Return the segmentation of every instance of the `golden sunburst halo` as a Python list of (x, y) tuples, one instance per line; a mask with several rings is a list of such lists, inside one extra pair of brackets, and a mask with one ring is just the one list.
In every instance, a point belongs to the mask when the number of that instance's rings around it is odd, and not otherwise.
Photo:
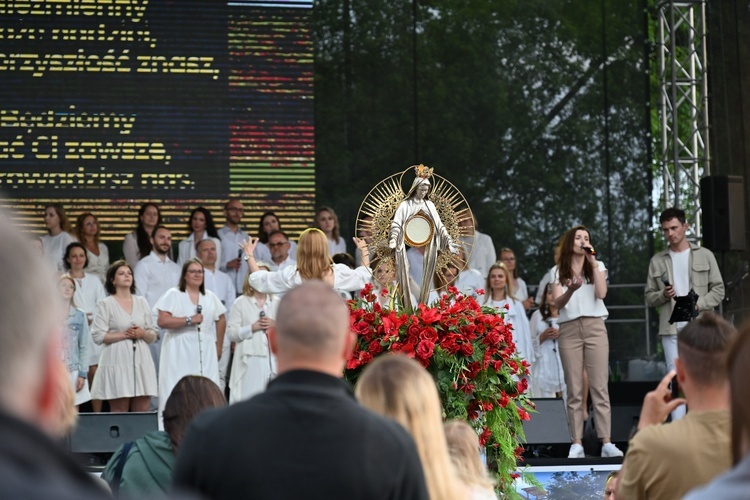
[[(392, 175), (379, 182), (364, 198), (359, 210), (356, 223), (356, 234), (368, 243), (371, 261), (377, 261), (385, 265), (386, 270), (396, 271), (394, 251), (388, 247), (388, 242), (391, 225), (396, 211), (405, 198), (415, 171), (415, 165)], [(472, 213), (467, 201), (458, 189), (450, 182), (430, 169), (432, 188), (427, 198), (434, 203), (441, 220), (454, 243), (465, 248), (465, 259), (446, 251), (439, 253), (436, 272), (440, 273), (452, 260), (461, 271), (466, 267), (474, 247), (474, 226)], [(404, 175), (407, 181), (404, 185)]]

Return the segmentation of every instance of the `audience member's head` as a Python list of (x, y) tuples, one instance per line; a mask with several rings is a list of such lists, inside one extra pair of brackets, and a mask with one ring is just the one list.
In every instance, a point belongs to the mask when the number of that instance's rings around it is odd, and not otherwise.
[(203, 376), (190, 375), (182, 378), (173, 389), (167, 400), (163, 414), (164, 430), (169, 436), (175, 450), (178, 450), (188, 426), (195, 416), (207, 409), (225, 406), (226, 400), (219, 387), (211, 380)]
[(448, 446), (448, 450), (453, 464), (462, 482), (473, 489), (493, 491), (494, 483), (488, 476), (487, 469), (481, 458), (479, 440), (476, 432), (465, 420), (449, 420), (444, 424), (444, 428)]
[(736, 329), (728, 322), (713, 312), (705, 312), (687, 325), (678, 333), (678, 357), (675, 363), (677, 370), (678, 381), (683, 388), (690, 387), (711, 388), (727, 386), (727, 375), (725, 367), (726, 354), (731, 341), (736, 333)]
[(55, 380), (58, 375), (56, 364), (60, 362), (57, 347), (64, 316), (50, 267), (33, 248), (27, 237), (20, 234), (4, 219), (0, 217), (0, 233), (4, 235), (0, 240), (0, 282), (7, 284), (0, 290), (0, 316), (3, 320), (0, 336), (0, 407), (3, 411), (46, 428), (50, 418), (59, 420), (57, 400), (60, 387)]
[(279, 305), (276, 317), (276, 324), (268, 330), (270, 345), (277, 358), (279, 374), (295, 369), (309, 369), (341, 377), (343, 372), (343, 368), (353, 348), (353, 337), (349, 327), (349, 312), (343, 299), (328, 285), (320, 281), (312, 280), (303, 283), (284, 295)]
[(612, 471), (608, 476), (605, 482), (604, 500), (616, 500), (616, 492), (617, 488), (618, 478), (619, 471)]
[(442, 409), (436, 385), (427, 371), (416, 361), (401, 355), (383, 355), (365, 368), (356, 385), (356, 396), (364, 406), (403, 425), (414, 439), (421, 459), (429, 492), (430, 498), (434, 500), (448, 499), (452, 500), (466, 495), (451, 462), (443, 429)]
[(732, 426), (732, 446), (733, 460), (736, 465), (746, 454), (750, 453), (750, 383), (750, 361), (750, 323), (747, 323), (740, 331), (728, 354), (727, 367), (730, 391)]

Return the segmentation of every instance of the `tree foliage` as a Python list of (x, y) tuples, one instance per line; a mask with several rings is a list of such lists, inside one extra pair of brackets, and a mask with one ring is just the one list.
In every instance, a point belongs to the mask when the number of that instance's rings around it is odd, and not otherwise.
[[(315, 5), (317, 200), (337, 208), (345, 234), (352, 235), (359, 204), (372, 185), (413, 163), (426, 163), (461, 189), (477, 217), (480, 229), (492, 236), (497, 248), (508, 246), (516, 250), (525, 279), (534, 285), (552, 264), (552, 247), (566, 229), (582, 222), (592, 229), (592, 241), (610, 270), (611, 283), (643, 283), (650, 252), (649, 114), (647, 19), (644, 0), (517, 1), (507, 0), (430, 0), (413, 3), (402, 0), (318, 0)], [(638, 290), (628, 300), (642, 301)]]

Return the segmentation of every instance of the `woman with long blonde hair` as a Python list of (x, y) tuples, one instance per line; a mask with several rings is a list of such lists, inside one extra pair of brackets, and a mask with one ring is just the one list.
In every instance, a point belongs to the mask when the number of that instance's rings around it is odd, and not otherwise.
[(252, 288), (263, 293), (284, 293), (294, 288), (305, 281), (314, 279), (324, 281), (336, 290), (353, 291), (360, 290), (370, 281), (369, 262), (369, 255), (365, 241), (358, 238), (353, 238), (356, 246), (362, 253), (362, 266), (354, 270), (343, 264), (334, 264), (330, 257), (327, 236), (320, 230), (313, 227), (302, 232), (298, 243), (296, 264), (274, 272), (261, 270), (253, 254), (259, 238), (251, 238), (243, 243), (243, 248), (250, 271), (249, 282)]
[(471, 500), (488, 500), (497, 498), (494, 492), (494, 483), (490, 478), (486, 467), (480, 454), (480, 447), (478, 435), (468, 422), (454, 419), (445, 422), (444, 427), (448, 448), (453, 464), (456, 469), (461, 480), (471, 489)]
[(413, 437), (421, 460), (430, 500), (452, 500), (469, 498), (468, 488), (460, 480), (451, 460), (443, 428), (441, 404), (436, 386), (431, 376), (417, 361), (401, 355), (386, 355), (378, 358), (363, 371), (356, 386), (355, 393), (358, 400), (366, 407), (401, 424)]
[[(254, 290), (246, 276), (243, 286), (243, 294), (234, 301), (229, 316), (227, 328), (228, 342), (235, 342), (235, 347), (229, 383), (231, 404), (248, 399), (254, 395), (264, 391), (267, 384), (276, 372), (276, 358), (271, 352), (266, 332), (269, 328), (274, 326), (279, 300), (276, 296)], [(258, 263), (261, 270), (270, 268), (264, 263)]]

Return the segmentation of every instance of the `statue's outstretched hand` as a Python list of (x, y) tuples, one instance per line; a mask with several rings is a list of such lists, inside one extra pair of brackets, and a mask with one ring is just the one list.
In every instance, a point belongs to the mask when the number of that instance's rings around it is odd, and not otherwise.
[(390, 240), (389, 238), (388, 244), (389, 248), (394, 249), (396, 248), (396, 240), (395, 238), (391, 238)]
[(453, 254), (458, 254), (459, 252), (459, 246), (454, 243), (450, 243), (448, 247), (450, 252)]

